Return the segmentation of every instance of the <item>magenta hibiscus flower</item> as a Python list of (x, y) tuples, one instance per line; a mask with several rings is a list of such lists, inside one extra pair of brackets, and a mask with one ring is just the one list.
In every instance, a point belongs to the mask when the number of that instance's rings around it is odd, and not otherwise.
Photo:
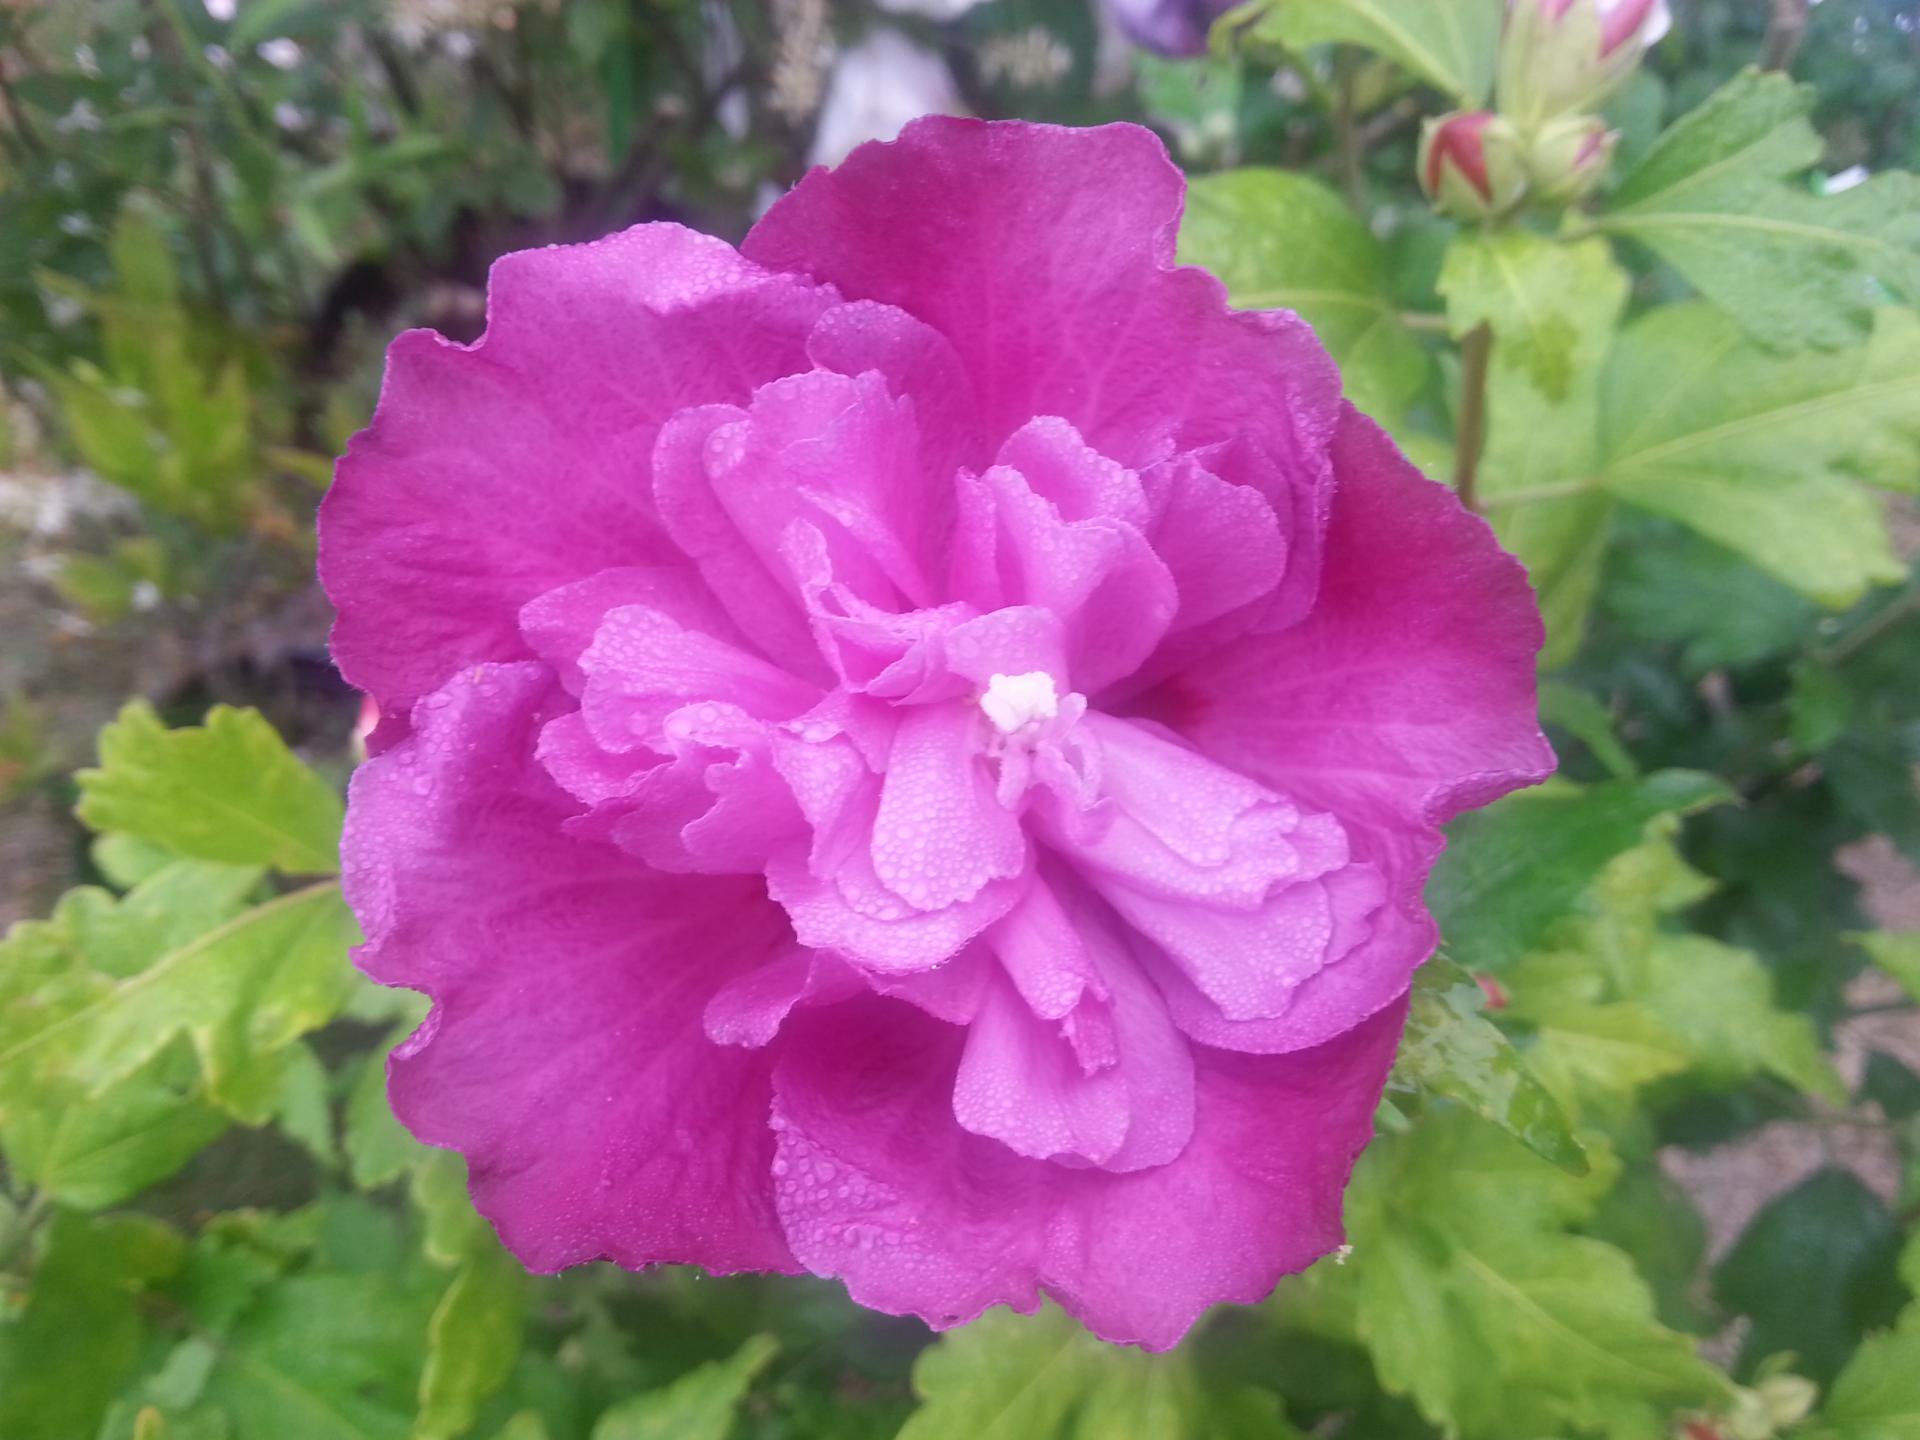
[(370, 976), (431, 995), (432, 1017), (391, 1061), (395, 1111), (420, 1139), (466, 1153), (475, 1201), (526, 1265), (545, 1272), (595, 1258), (839, 1276), (860, 1303), (944, 1326), (1050, 1293), (1105, 1338), (1169, 1347), (1212, 1302), (1252, 1300), (1341, 1241), (1341, 1197), (1397, 1043), (1409, 978), (1436, 940), (1420, 891), (1446, 817), (1548, 773), (1532, 678), (1540, 625), (1523, 573), (1476, 520), (1341, 399), (1336, 368), (1293, 314), (1232, 312), (1212, 276), (1171, 265), (1183, 181), (1149, 132), (931, 119), (806, 179), (735, 249), (669, 224), (499, 261), (486, 337), (469, 348), (417, 331), (394, 342), (378, 414), (344, 459), (321, 521), (339, 664), (389, 716), (352, 788), (345, 871)]

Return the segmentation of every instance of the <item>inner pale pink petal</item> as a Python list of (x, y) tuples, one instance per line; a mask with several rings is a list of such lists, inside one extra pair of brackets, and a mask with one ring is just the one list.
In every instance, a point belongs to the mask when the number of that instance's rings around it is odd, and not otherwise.
[(1069, 422), (1056, 416), (1039, 416), (1017, 430), (1002, 445), (995, 462), (1020, 472), (1034, 493), (1048, 500), (1068, 522), (1101, 517), (1118, 520), (1144, 532), (1151, 511), (1139, 474), (1092, 449)]
[(578, 664), (609, 612), (621, 606), (643, 605), (666, 616), (680, 626), (738, 645), (741, 640), (724, 611), (716, 604), (698, 572), (691, 567), (652, 566), (605, 569), (585, 579), (556, 588), (522, 606), (519, 618), (520, 629), (533, 653), (553, 669), (572, 694), (579, 695), (586, 679)]
[(798, 519), (789, 525), (781, 540), (781, 552), (806, 607), (820, 652), (847, 690), (894, 703), (919, 704), (960, 695), (965, 687), (950, 671), (943, 652), (947, 632), (973, 615), (973, 607), (958, 603), (901, 613), (874, 606), (836, 579), (827, 539), (815, 525)]
[(1125, 1081), (1128, 1107), (1128, 1126), (1124, 1142), (1101, 1166), (1114, 1173), (1144, 1170), (1174, 1162), (1188, 1144), (1195, 1121), (1194, 1058), (1187, 1038), (1177, 1030), (1157, 987), (1133, 956), (1131, 946), (1112, 923), (1095, 920), (1088, 905), (1082, 905), (1082, 923), (1096, 938), (1093, 948), (1104, 984), (1112, 997), (1109, 1005), (1092, 1011), (1085, 1001), (1068, 1018), (1068, 1035), (1084, 1058), (1090, 1047), (1074, 1022), (1083, 1016), (1111, 1025), (1111, 1038), (1102, 1040), (1112, 1054), (1112, 1071)]
[(1200, 903), (1147, 896), (1122, 883), (1095, 879), (1097, 890), (1141, 935), (1148, 938), (1226, 1020), (1246, 1022), (1287, 1016), (1304, 986), (1322, 972), (1338, 965), (1367, 935), (1370, 921), (1385, 908), (1386, 886), (1378, 871), (1367, 865), (1352, 865), (1311, 881), (1279, 887), (1254, 911), (1219, 909)]
[(879, 883), (864, 855), (856, 853), (831, 880), (820, 879), (811, 870), (799, 848), (775, 857), (767, 869), (768, 891), (787, 911), (802, 944), (834, 951), (876, 972), (897, 973), (926, 970), (942, 964), (1017, 902), (1025, 878), (992, 881), (969, 900), (931, 911), (915, 911)]
[(1287, 567), (1288, 547), (1271, 503), (1257, 488), (1221, 479), (1192, 456), (1181, 456), (1164, 463), (1150, 479), (1161, 493), (1157, 518), (1146, 532), (1155, 552), (1171, 571), (1179, 594), (1179, 609), (1170, 629), (1184, 633), (1248, 606), (1274, 591)]
[(819, 697), (818, 689), (751, 653), (682, 626), (661, 611), (638, 605), (619, 607), (606, 615), (578, 664), (587, 679), (580, 709), (592, 734), (606, 749), (617, 752), (643, 745), (666, 754), (665, 718), (690, 701), (724, 700), (759, 718), (785, 719), (807, 710)]
[(662, 429), (652, 457), (653, 492), (660, 519), (674, 544), (692, 560), (717, 602), (764, 657), (772, 658), (793, 672), (829, 683), (832, 677), (814, 649), (802, 607), (784, 570), (772, 571), (740, 532), (714, 492), (706, 461), (709, 440), (721, 429), (738, 423), (746, 412), (729, 404), (691, 408), (673, 417)]
[(994, 781), (980, 755), (987, 723), (974, 705), (938, 704), (906, 708), (895, 738), (874, 827), (871, 852), (874, 872), (883, 884), (918, 910), (933, 910), (973, 898), (990, 880), (1017, 877), (1026, 867), (1028, 848), (1019, 820), (996, 799)]
[(805, 838), (807, 826), (792, 793), (772, 763), (768, 726), (733, 706), (701, 701), (668, 714), (663, 729), (670, 758), (630, 785), (617, 800), (575, 825), (583, 833), (600, 834), (659, 868), (672, 872), (759, 873), (773, 853)]
[(1057, 1024), (1044, 1021), (1029, 1009), (1009, 978), (997, 976), (989, 984), (979, 1012), (969, 1027), (954, 1089), (954, 1113), (963, 1128), (999, 1140), (1018, 1154), (1045, 1160), (1061, 1155), (1101, 1165), (1117, 1152), (1126, 1136), (1131, 1107), (1125, 1077), (1116, 1066), (1087, 1075)]
[(1187, 901), (1222, 910), (1252, 911), (1262, 906), (1275, 886), (1311, 880), (1348, 862), (1345, 837), (1331, 816), (1305, 816), (1285, 798), (1208, 760), (1152, 724), (1089, 713), (1080, 729), (1099, 750), (1102, 825), (1085, 825), (1059, 804), (1043, 804), (1037, 813), (1042, 832), (1060, 853), (1137, 895), (1177, 903)]
[(1057, 693), (1066, 692), (1070, 679), (1062, 626), (1051, 610), (1022, 605), (996, 610), (956, 625), (944, 637), (944, 657), (948, 670), (984, 691), (995, 674), (1016, 675), (1039, 672), (1052, 676)]
[(997, 971), (990, 954), (977, 944), (971, 944), (935, 968), (901, 973), (864, 971), (867, 983), (875, 993), (907, 1001), (940, 1020), (956, 1025), (970, 1025), (978, 1015), (989, 983)]
[(712, 489), (737, 530), (771, 573), (782, 571), (781, 539), (794, 520), (806, 520), (825, 534), (836, 578), (873, 604), (900, 610), (934, 604), (935, 544), (950, 526), (951, 492), (945, 477), (924, 477), (911, 404), (894, 398), (878, 373), (852, 377), (816, 370), (770, 383), (756, 392), (746, 416), (708, 436), (704, 459)]
[(1051, 884), (1035, 883), (1026, 892), (1017, 906), (990, 931), (987, 939), (1022, 998), (1034, 1013), (1050, 1020), (1061, 1020), (1073, 1010), (1085, 993), (1104, 1000), (1108, 994), (1083, 939), (1056, 898)]
[(766, 963), (726, 981), (707, 1002), (703, 1019), (706, 1034), (715, 1044), (759, 1048), (769, 1044), (795, 1007), (807, 1003), (831, 1004), (865, 992), (866, 985), (858, 972), (834, 956), (795, 946)]
[(662, 762), (658, 753), (641, 746), (617, 752), (606, 749), (588, 728), (581, 713), (575, 709), (555, 718), (542, 728), (536, 751), (537, 759), (560, 786), (590, 807), (629, 794)]
[(828, 308), (819, 318), (807, 340), (808, 356), (817, 367), (851, 377), (878, 371), (894, 396), (910, 403), (920, 437), (922, 480), (944, 490), (959, 467), (985, 465), (988, 453), (972, 383), (951, 344), (939, 332), (896, 307), (869, 301), (857, 301)]
[(960, 518), (952, 560), (954, 592), (983, 610), (1030, 604), (1051, 610), (1065, 627), (1073, 688), (1089, 695), (1131, 674), (1153, 652), (1179, 603), (1172, 578), (1138, 531), (1124, 522), (1101, 516), (1070, 522), (1016, 470), (997, 465), (978, 476), (963, 474), (959, 480)]

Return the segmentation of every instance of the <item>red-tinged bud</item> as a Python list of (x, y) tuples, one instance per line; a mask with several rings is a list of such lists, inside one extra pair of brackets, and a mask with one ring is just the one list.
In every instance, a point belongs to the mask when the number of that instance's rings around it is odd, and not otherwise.
[(1652, 44), (1665, 33), (1670, 24), (1664, 0), (1615, 0), (1610, 4), (1602, 2), (1601, 7), (1601, 54), (1603, 58), (1612, 55), (1631, 42), (1644, 47)]
[(1488, 1009), (1499, 1010), (1506, 1008), (1510, 1002), (1510, 997), (1502, 984), (1491, 975), (1475, 972), (1473, 977), (1484, 995)]
[(1635, 69), (1648, 46), (1663, 36), (1671, 24), (1665, 0), (1511, 0), (1502, 42), (1498, 93), (1501, 110), (1527, 131), (1560, 114), (1592, 110)]
[(1510, 211), (1525, 192), (1526, 178), (1516, 131), (1506, 120), (1487, 111), (1456, 112), (1427, 121), (1423, 129), (1418, 159), (1419, 181), (1437, 210), (1463, 220), (1480, 220)]
[(1532, 138), (1526, 153), (1529, 193), (1535, 199), (1554, 205), (1567, 205), (1590, 193), (1605, 175), (1617, 137), (1597, 116), (1569, 116), (1546, 123)]
[[(1652, 44), (1665, 33), (1671, 22), (1663, 0), (1597, 0), (1601, 29), (1600, 55), (1611, 55), (1628, 41), (1638, 38), (1645, 44)], [(1576, 0), (1539, 0), (1551, 19), (1561, 22)]]
[(1700, 1420), (1687, 1420), (1682, 1422), (1681, 1433), (1684, 1440), (1726, 1440), (1717, 1428), (1709, 1422)]

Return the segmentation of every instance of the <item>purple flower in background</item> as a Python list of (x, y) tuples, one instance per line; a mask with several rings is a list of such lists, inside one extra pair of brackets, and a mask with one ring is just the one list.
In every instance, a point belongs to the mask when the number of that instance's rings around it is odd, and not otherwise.
[(1215, 22), (1243, 0), (1104, 0), (1107, 10), (1134, 43), (1168, 56), (1194, 56), (1206, 53), (1208, 32)]
[(488, 333), (471, 347), (415, 331), (394, 342), (377, 416), (344, 457), (321, 520), (339, 663), (387, 715), (352, 789), (344, 873), (369, 975), (431, 995), (433, 1014), (391, 1061), (394, 1108), (420, 1139), (466, 1153), (475, 1201), (526, 1265), (546, 1272), (594, 1258), (838, 1276), (862, 1304), (944, 1325), (1051, 1294), (1104, 1338), (1168, 1347), (1215, 1301), (1251, 1301), (1341, 1242), (1341, 1196), (1394, 1054), (1410, 976), (1436, 941), (1420, 892), (1448, 816), (1544, 776), (1553, 762), (1533, 714), (1539, 620), (1523, 574), (1487, 530), (1339, 397), (1339, 376), (1307, 326), (1288, 312), (1234, 313), (1211, 275), (1171, 264), (1184, 182), (1149, 132), (930, 119), (804, 179), (736, 250), (668, 224), (501, 259), (492, 275)]

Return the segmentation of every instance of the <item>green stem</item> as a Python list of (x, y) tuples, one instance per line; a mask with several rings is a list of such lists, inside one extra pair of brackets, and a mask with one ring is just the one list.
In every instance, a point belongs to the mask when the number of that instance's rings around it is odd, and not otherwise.
[(1362, 153), (1355, 110), (1358, 69), (1358, 55), (1350, 47), (1342, 46), (1336, 50), (1336, 101), (1332, 116), (1341, 184), (1350, 205), (1363, 215), (1366, 210), (1362, 186), (1361, 157)]
[(1907, 591), (1829, 645), (1814, 652), (1813, 659), (1831, 667), (1857, 651), (1891, 627), (1920, 609), (1920, 587)]
[(1601, 482), (1596, 476), (1583, 479), (1559, 482), (1517, 489), (1485, 497), (1482, 503), (1485, 509), (1503, 509), (1567, 498), (1594, 492), (1601, 488)]
[(1462, 504), (1470, 510), (1478, 510), (1476, 486), (1479, 463), (1484, 444), (1488, 377), (1494, 337), (1489, 326), (1483, 322), (1463, 337), (1461, 348), (1461, 397), (1457, 433), (1454, 479), (1454, 487)]

